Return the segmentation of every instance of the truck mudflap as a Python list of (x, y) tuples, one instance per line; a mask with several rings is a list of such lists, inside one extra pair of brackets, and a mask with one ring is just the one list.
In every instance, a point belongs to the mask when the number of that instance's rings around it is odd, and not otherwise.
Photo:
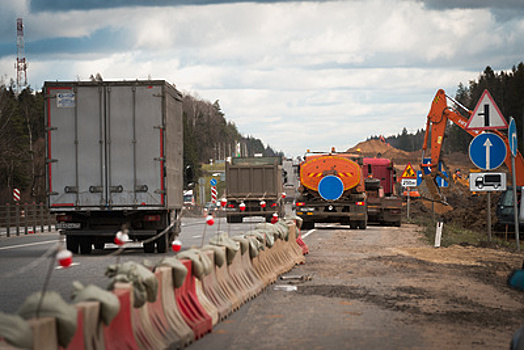
[(339, 223), (349, 225), (352, 229), (356, 228), (365, 229), (367, 228), (368, 217), (367, 206), (365, 202), (361, 204), (347, 204), (337, 205), (333, 204), (311, 205), (306, 203), (302, 206), (296, 208), (297, 215), (303, 219), (303, 223), (302, 227), (305, 229), (313, 228), (315, 223)]
[(368, 198), (368, 222), (376, 224), (388, 225), (401, 226), (402, 208), (402, 201), (400, 198), (392, 197), (388, 197), (384, 198)]

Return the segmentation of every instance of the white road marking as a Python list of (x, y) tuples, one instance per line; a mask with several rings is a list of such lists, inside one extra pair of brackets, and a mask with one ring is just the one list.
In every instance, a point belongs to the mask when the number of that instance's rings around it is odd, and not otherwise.
[(0, 247), (0, 250), (6, 250), (19, 248), (32, 246), (48, 244), (55, 244), (58, 242), (56, 241), (46, 241), (42, 242), (39, 242), (23, 244), (8, 246), (4, 247)]
[(312, 233), (316, 231), (315, 229), (312, 229), (310, 230), (303, 235), (302, 236), (303, 239), (310, 235)]

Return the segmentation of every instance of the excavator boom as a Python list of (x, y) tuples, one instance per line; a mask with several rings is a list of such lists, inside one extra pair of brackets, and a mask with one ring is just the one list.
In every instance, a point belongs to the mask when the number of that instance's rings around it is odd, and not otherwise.
[[(430, 140), (430, 150), (431, 164), (420, 164), (422, 169), (429, 168), (429, 174), (423, 175), (423, 180), (424, 184), (422, 190), (427, 192), (431, 200), (446, 202), (439, 190), (435, 180), (437, 176), (444, 176), (438, 171), (438, 167), (441, 155), (441, 150), (445, 131), (449, 121), (453, 122), (465, 131), (474, 137), (483, 132), (480, 130), (465, 129), (468, 123), (468, 119), (447, 105), (447, 99), (449, 98), (457, 105), (462, 108), (470, 115), (473, 113), (445, 94), (444, 90), (440, 89), (436, 94), (427, 117), (426, 127), (422, 150), (422, 158), (427, 157), (428, 144)], [(524, 158), (518, 150), (515, 159), (515, 166), (517, 186), (524, 186)], [(511, 156), (508, 139), (505, 133), (495, 130), (490, 131), (501, 137), (505, 144), (507, 149), (507, 154), (505, 162), (511, 171)]]

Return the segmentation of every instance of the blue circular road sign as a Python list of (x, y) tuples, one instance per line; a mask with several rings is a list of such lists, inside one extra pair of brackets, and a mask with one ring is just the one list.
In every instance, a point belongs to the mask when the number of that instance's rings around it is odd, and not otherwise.
[(512, 118), (510, 118), (510, 122), (508, 128), (508, 137), (510, 150), (513, 157), (516, 157), (517, 153), (518, 146), (517, 139), (517, 134), (515, 120)]
[(337, 200), (342, 195), (344, 190), (344, 186), (342, 180), (336, 176), (330, 175), (321, 179), (318, 185), (318, 189), (320, 196), (326, 200)]
[(469, 155), (472, 162), (478, 167), (485, 170), (492, 170), (498, 168), (505, 161), (507, 153), (506, 145), (500, 136), (488, 132), (477, 135), (471, 142), (469, 148)]
[(217, 184), (217, 180), (213, 178), (210, 180), (210, 185), (212, 186), (216, 186)]

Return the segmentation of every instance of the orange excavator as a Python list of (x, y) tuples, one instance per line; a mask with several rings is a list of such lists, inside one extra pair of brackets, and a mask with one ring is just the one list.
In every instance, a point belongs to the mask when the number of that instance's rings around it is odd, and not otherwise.
[[(441, 88), (437, 92), (431, 106), (427, 119), (425, 134), (422, 149), (422, 160), (426, 155), (429, 140), (431, 145), (429, 155), (432, 161), (428, 164), (419, 164), (422, 169), (426, 168), (431, 171), (423, 171), (423, 178), (421, 186), (419, 186), (424, 198), (438, 202), (447, 203), (444, 197), (440, 192), (436, 179), (437, 177), (448, 178), (439, 169), (439, 164), (441, 153), (441, 149), (445, 131), (449, 121), (453, 122), (474, 137), (483, 132), (480, 130), (475, 130), (465, 129), (469, 119), (460, 114), (456, 108), (462, 108), (470, 117), (472, 112), (457, 101), (447, 95)], [(524, 158), (518, 150), (515, 158), (516, 186), (524, 186)], [(507, 155), (505, 162), (511, 171), (511, 156), (509, 142), (506, 134), (497, 130), (490, 131), (500, 136), (506, 145)], [(450, 99), (457, 107), (449, 107), (446, 99)]]

